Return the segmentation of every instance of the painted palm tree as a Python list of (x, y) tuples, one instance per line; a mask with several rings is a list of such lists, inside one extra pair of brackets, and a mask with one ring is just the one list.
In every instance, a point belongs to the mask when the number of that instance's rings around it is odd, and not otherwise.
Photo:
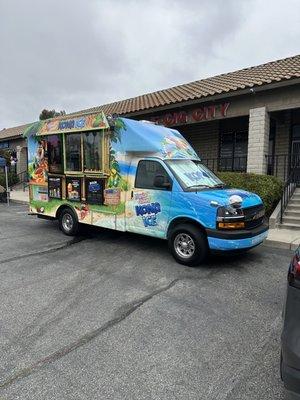
[(127, 181), (122, 178), (119, 164), (115, 156), (115, 151), (112, 147), (111, 142), (118, 143), (116, 142), (121, 142), (121, 130), (127, 130), (125, 123), (118, 117), (114, 122), (114, 128), (112, 129), (110, 139), (111, 139), (109, 151), (110, 161), (110, 175), (108, 179), (108, 188), (119, 188), (123, 190), (128, 190), (128, 185)]

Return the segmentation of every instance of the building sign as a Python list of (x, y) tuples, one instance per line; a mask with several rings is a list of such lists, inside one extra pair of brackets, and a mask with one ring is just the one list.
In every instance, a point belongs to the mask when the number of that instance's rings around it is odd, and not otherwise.
[(230, 105), (230, 103), (226, 103), (218, 104), (214, 104), (206, 106), (198, 107), (192, 110), (184, 111), (172, 112), (150, 118), (150, 120), (159, 124), (166, 126), (182, 125), (195, 122), (208, 121), (217, 118), (222, 118), (227, 116), (227, 112)]
[[(67, 119), (55, 118), (45, 121), (41, 121), (37, 123), (36, 130), (37, 135), (45, 135), (58, 133), (65, 132), (71, 132), (91, 130), (98, 129), (108, 129), (109, 125), (107, 120), (103, 112), (98, 113), (80, 117)], [(24, 134), (25, 136), (26, 130)]]
[(9, 148), (9, 141), (2, 141), (4, 142), (0, 142), (0, 149), (5, 149)]

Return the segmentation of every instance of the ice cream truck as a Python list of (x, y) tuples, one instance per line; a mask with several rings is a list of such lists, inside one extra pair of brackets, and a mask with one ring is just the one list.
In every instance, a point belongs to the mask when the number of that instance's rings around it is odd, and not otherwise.
[(29, 179), (30, 213), (46, 219), (57, 219), (61, 230), (67, 235), (75, 235), (82, 223), (115, 230), (132, 232), (168, 240), (169, 248), (175, 259), (180, 263), (187, 265), (200, 265), (210, 251), (226, 252), (247, 250), (263, 242), (267, 235), (268, 228), (264, 220), (264, 206), (259, 196), (240, 189), (230, 189), (211, 171), (202, 162), (192, 147), (178, 131), (145, 121), (138, 121), (125, 118), (106, 117), (102, 111), (97, 113), (71, 117), (67, 116), (37, 122), (28, 127), (24, 133), (28, 140), (28, 169)]

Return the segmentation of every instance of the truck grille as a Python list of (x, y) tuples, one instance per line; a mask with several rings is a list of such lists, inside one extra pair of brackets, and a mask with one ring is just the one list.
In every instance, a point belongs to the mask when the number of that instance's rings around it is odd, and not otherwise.
[(245, 228), (247, 229), (251, 229), (255, 228), (259, 226), (263, 223), (264, 219), (265, 211), (264, 207), (261, 203), (261, 205), (244, 208), (243, 210), (245, 218)]

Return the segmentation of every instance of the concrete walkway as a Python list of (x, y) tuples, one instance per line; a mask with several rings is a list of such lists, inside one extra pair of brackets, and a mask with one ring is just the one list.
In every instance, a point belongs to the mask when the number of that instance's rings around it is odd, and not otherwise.
[(29, 192), (27, 189), (26, 191), (20, 190), (14, 190), (10, 192), (10, 200), (16, 203), (24, 204), (28, 204), (29, 202)]
[(300, 245), (300, 230), (285, 229), (281, 229), (275, 228), (269, 230), (268, 238), (265, 240), (264, 244), (268, 246), (273, 247), (285, 249), (294, 250)]

